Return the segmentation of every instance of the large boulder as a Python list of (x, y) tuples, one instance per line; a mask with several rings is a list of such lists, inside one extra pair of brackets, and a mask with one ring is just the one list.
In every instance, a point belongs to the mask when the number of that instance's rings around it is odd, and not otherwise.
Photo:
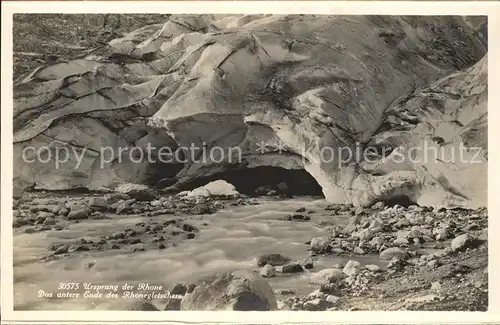
[(195, 289), (184, 297), (181, 303), (181, 310), (202, 310), (206, 311), (223, 310), (250, 311), (265, 311), (277, 309), (277, 301), (272, 289), (266, 281), (251, 274), (225, 273), (216, 276), (197, 285)]
[(185, 194), (188, 197), (196, 197), (201, 196), (205, 197), (210, 196), (234, 196), (239, 194), (234, 185), (231, 184), (223, 180), (216, 180), (218, 181), (213, 181), (201, 187), (199, 187)]
[(138, 201), (150, 201), (154, 200), (158, 198), (158, 193), (150, 187), (139, 184), (126, 183), (119, 185), (116, 189), (117, 193), (125, 194), (134, 199)]
[[(316, 179), (328, 201), (362, 206), (403, 197), (421, 205), (473, 208), (486, 205), (487, 153), (487, 53), (484, 31), (486, 19), (455, 16), (397, 16), (217, 15), (173, 16), (162, 26), (146, 27), (110, 44), (107, 57), (94, 55), (41, 67), (18, 81), (14, 88), (15, 182), (20, 189), (31, 186), (53, 189), (108, 186), (122, 182), (140, 183), (152, 178), (175, 179), (175, 187), (238, 168), (266, 166), (290, 169), (304, 169)], [(188, 155), (174, 155), (178, 159), (158, 165), (129, 154), (117, 155), (111, 162), (101, 166), (105, 153), (99, 148), (110, 147), (116, 152), (121, 147), (143, 146), (154, 140), (169, 148), (191, 148)], [(21, 158), (24, 148), (71, 148), (69, 161), (56, 169), (54, 158), (30, 163)]]

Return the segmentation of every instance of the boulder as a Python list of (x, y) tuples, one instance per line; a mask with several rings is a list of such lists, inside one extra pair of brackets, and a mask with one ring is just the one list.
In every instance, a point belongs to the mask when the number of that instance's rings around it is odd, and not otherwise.
[(312, 259), (310, 258), (306, 258), (302, 260), (301, 259), (300, 264), (305, 269), (312, 269), (314, 267), (314, 263)]
[(186, 197), (190, 198), (203, 197), (208, 197), (211, 195), (209, 191), (204, 187), (200, 187), (192, 190), (187, 193), (186, 192)]
[(271, 265), (267, 264), (260, 270), (260, 275), (263, 277), (274, 277), (275, 275), (274, 269)]
[(239, 194), (235, 187), (231, 184), (223, 180), (219, 180), (208, 183), (203, 187), (213, 196), (232, 196), (237, 195)]
[(324, 237), (316, 237), (311, 239), (310, 244), (310, 250), (316, 253), (326, 253), (330, 252), (332, 248), (330, 245), (331, 241), (331, 237), (322, 236)]
[(110, 203), (109, 205), (105, 198), (101, 197), (95, 197), (90, 199), (88, 204), (89, 208), (95, 211), (106, 211), (108, 208), (109, 210)]
[(198, 197), (203, 196), (201, 197), (216, 196), (235, 196), (240, 194), (233, 185), (223, 180), (218, 180), (209, 183), (201, 187), (196, 188), (191, 191), (186, 193), (186, 197)]
[(279, 269), (281, 273), (299, 273), (304, 271), (303, 267), (299, 264), (297, 263), (292, 263), (288, 264), (281, 266), (278, 267), (277, 270)]
[(226, 273), (215, 276), (197, 285), (193, 291), (185, 296), (181, 303), (181, 310), (206, 311), (228, 310), (243, 311), (265, 311), (277, 309), (277, 302), (272, 289), (268, 283), (264, 280), (248, 274)]
[(92, 212), (89, 208), (85, 207), (82, 207), (74, 206), (71, 210), (68, 215), (68, 220), (79, 220), (88, 219)]
[(370, 265), (366, 265), (365, 268), (372, 272), (379, 272), (381, 270), (379, 266), (374, 264), (368, 264)]
[(157, 199), (158, 195), (155, 190), (145, 185), (128, 183), (126, 184), (122, 184), (117, 187), (116, 190), (118, 193), (125, 194), (134, 199), (138, 201), (151, 201)]
[(187, 288), (185, 285), (177, 283), (171, 286), (168, 291), (171, 295), (182, 295), (186, 294), (187, 290)]
[(164, 309), (164, 311), (172, 311), (174, 310), (179, 311), (181, 307), (181, 299), (179, 299), (169, 298), (166, 303)]
[(257, 258), (257, 265), (258, 267), (262, 267), (268, 264), (272, 266), (280, 266), (285, 264), (289, 262), (290, 260), (291, 259), (280, 254), (274, 253), (270, 253), (272, 254), (266, 254), (262, 255)]
[(345, 277), (345, 275), (341, 269), (338, 269), (333, 268), (329, 269), (325, 269), (320, 271), (313, 274), (312, 275), (310, 279), (310, 283), (315, 284), (321, 285), (325, 285), (336, 281), (341, 280)]
[(394, 258), (402, 260), (406, 259), (408, 257), (407, 252), (406, 252), (399, 248), (395, 247), (391, 247), (386, 249), (380, 253), (380, 258), (384, 260), (391, 260)]
[(361, 265), (362, 264), (357, 261), (351, 260), (349, 260), (345, 265), (342, 271), (343, 271), (344, 274), (348, 275), (348, 276), (357, 274), (360, 271)]
[(467, 249), (474, 248), (476, 248), (482, 242), (470, 234), (463, 234), (453, 239), (451, 243), (451, 249), (454, 251), (463, 251)]

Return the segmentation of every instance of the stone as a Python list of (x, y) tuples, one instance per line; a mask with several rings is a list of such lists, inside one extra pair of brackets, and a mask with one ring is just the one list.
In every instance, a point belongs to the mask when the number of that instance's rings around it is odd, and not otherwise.
[(171, 286), (168, 291), (171, 295), (185, 295), (187, 291), (187, 289), (185, 285), (178, 283)]
[(138, 201), (150, 201), (154, 200), (158, 198), (157, 192), (153, 189), (145, 185), (129, 183), (125, 183), (118, 186), (116, 189), (117, 193), (125, 194), (134, 199)]
[(213, 277), (199, 283), (191, 293), (185, 296), (181, 303), (181, 310), (204, 311), (230, 310), (239, 311), (262, 311), (277, 310), (277, 304), (276, 298), (272, 289), (266, 281), (253, 276), (233, 273), (224, 273)]
[(169, 298), (166, 303), (164, 309), (164, 311), (180, 311), (181, 309), (181, 299), (179, 299)]
[(278, 289), (277, 292), (278, 294), (283, 295), (294, 295), (296, 292), (294, 290), (288, 289)]
[[(341, 291), (340, 289), (342, 285), (342, 282), (333, 281), (333, 282), (326, 284), (324, 284), (320, 285), (320, 287), (319, 291), (326, 294), (339, 295), (341, 295)], [(344, 275), (342, 272), (342, 276), (344, 276)]]
[(403, 228), (409, 226), (410, 224), (409, 220), (405, 217), (400, 219), (396, 222), (395, 227), (398, 228)]
[(408, 245), (409, 243), (408, 239), (407, 238), (403, 238), (399, 237), (397, 238), (393, 241), (393, 245), (397, 246), (401, 246)]
[(94, 261), (89, 262), (85, 264), (85, 267), (89, 269), (93, 268), (96, 264), (96, 263), (95, 259)]
[(315, 298), (317, 299), (310, 300), (305, 302), (303, 306), (305, 310), (310, 311), (318, 311), (325, 310), (328, 306), (328, 302), (327, 304), (326, 300), (319, 298)]
[(68, 220), (81, 220), (88, 219), (92, 212), (89, 208), (85, 207), (73, 207), (69, 213), (68, 216)]
[(274, 269), (271, 265), (267, 264), (265, 266), (261, 268), (260, 273), (261, 276), (264, 277), (268, 278), (269, 277), (274, 277), (275, 275)]
[(69, 253), (76, 252), (86, 251), (90, 251), (90, 247), (87, 245), (81, 244), (83, 245), (71, 245), (69, 249), (68, 250)]
[(345, 277), (344, 272), (340, 269), (331, 268), (329, 269), (325, 269), (312, 274), (310, 279), (310, 283), (320, 285), (324, 285), (341, 280)]
[(372, 238), (372, 239), (369, 243), (371, 244), (369, 245), (376, 246), (380, 246), (384, 244), (385, 242), (385, 241), (382, 237), (378, 237), (379, 236)]
[(403, 239), (407, 239), (408, 237), (409, 231), (407, 230), (398, 230), (396, 234), (396, 236), (399, 240), (399, 238)]
[(43, 225), (50, 226), (50, 225), (54, 225), (56, 224), (56, 220), (54, 219), (46, 219), (45, 221), (44, 219)]
[(431, 290), (435, 292), (440, 292), (442, 288), (442, 286), (440, 282), (433, 282), (431, 285)]
[(183, 224), (182, 227), (183, 230), (187, 232), (199, 232), (199, 229), (194, 226), (193, 226), (189, 224)]
[(353, 233), (357, 230), (357, 225), (355, 223), (351, 222), (347, 224), (343, 230), (343, 233), (347, 235), (351, 235)]
[(353, 251), (355, 254), (362, 255), (366, 254), (366, 253), (363, 249), (359, 247), (355, 247)]
[(480, 243), (475, 237), (469, 234), (463, 234), (453, 239), (451, 243), (451, 249), (454, 251), (463, 251), (467, 249), (469, 249), (476, 248)]
[(282, 273), (299, 273), (304, 271), (304, 270), (300, 264), (296, 263), (291, 263), (282, 266)]
[(331, 239), (332, 238), (324, 236), (326, 237), (316, 237), (311, 239), (310, 246), (310, 250), (316, 253), (326, 253), (330, 252), (332, 247), (330, 246), (331, 240)]
[(343, 271), (343, 273), (349, 276), (350, 275), (354, 275), (358, 273), (359, 273), (361, 265), (362, 264), (357, 261), (351, 260), (349, 260), (345, 265), (342, 271)]
[(108, 210), (109, 205), (110, 206), (107, 202), (103, 197), (94, 197), (90, 199), (89, 198), (88, 207), (94, 211), (100, 211), (102, 212)]
[(340, 301), (341, 298), (337, 296), (331, 295), (327, 295), (327, 297), (325, 299), (327, 303), (331, 304), (335, 304)]
[(240, 194), (233, 185), (223, 180), (216, 180), (205, 185), (201, 187), (195, 189), (187, 193), (187, 197), (199, 197), (220, 196), (236, 196)]
[(300, 263), (304, 269), (312, 269), (314, 267), (314, 263), (312, 259), (310, 258), (306, 258), (302, 260), (301, 259)]
[(363, 241), (368, 241), (372, 239), (373, 237), (373, 232), (369, 229), (363, 229), (363, 230), (359, 232), (358, 238)]
[(365, 268), (372, 272), (379, 272), (381, 270), (379, 266), (374, 264), (369, 264), (365, 266)]
[(54, 214), (50, 212), (48, 212), (40, 211), (38, 214), (39, 218), (43, 218), (45, 221), (45, 219), (54, 217)]
[(132, 207), (131, 206), (137, 201), (134, 199), (124, 201), (116, 203), (115, 213), (118, 214), (124, 214), (129, 213), (132, 211)]
[(322, 299), (326, 296), (325, 293), (318, 289), (308, 294), (307, 299), (314, 299), (318, 298)]
[(92, 214), (92, 219), (97, 220), (102, 220), (109, 219), (111, 218), (101, 212), (97, 211)]
[(360, 207), (359, 207), (357, 208), (356, 208), (355, 212), (355, 216), (363, 216), (367, 215), (367, 214), (364, 208)]
[(68, 245), (62, 245), (58, 247), (54, 252), (55, 255), (58, 255), (68, 253), (69, 247)]
[(380, 210), (384, 208), (385, 207), (385, 203), (381, 201), (375, 203), (370, 207), (374, 210)]
[(369, 229), (375, 229), (382, 228), (384, 225), (383, 221), (381, 219), (377, 218), (373, 220), (372, 221), (369, 226)]
[(395, 247), (391, 247), (393, 248), (388, 248), (381, 252), (380, 254), (380, 258), (384, 260), (390, 260), (394, 258), (401, 259), (403, 260), (407, 258), (407, 253), (399, 248)]
[(156, 207), (162, 207), (164, 203), (165, 202), (163, 202), (159, 200), (154, 200), (150, 202), (151, 206)]
[(340, 255), (346, 252), (345, 251), (345, 250), (341, 248), (337, 247), (331, 249), (331, 253), (335, 254)]
[(448, 238), (448, 232), (445, 230), (444, 229), (440, 230), (435, 236), (435, 239), (438, 241), (446, 241)]
[(215, 208), (210, 204), (204, 203), (200, 203), (202, 204), (196, 204), (190, 211), (191, 214), (195, 215), (199, 215), (212, 214), (216, 212)]
[(187, 289), (186, 293), (192, 293), (196, 287), (196, 284), (194, 283), (188, 283), (186, 286), (186, 291)]
[(488, 228), (483, 228), (478, 238), (479, 240), (483, 241), (487, 241), (488, 239)]
[(95, 190), (98, 192), (105, 193), (112, 193), (113, 191), (113, 190), (107, 187), (103, 186), (99, 187)]
[(412, 230), (407, 234), (407, 238), (413, 239), (416, 238), (421, 238), (425, 235), (419, 230)]
[(257, 258), (257, 265), (258, 267), (262, 267), (268, 264), (272, 266), (280, 266), (285, 264), (289, 262), (290, 260), (291, 259), (280, 254), (274, 253), (270, 253), (272, 254), (266, 254), (262, 255)]
[(439, 266), (440, 264), (439, 260), (432, 260), (428, 262), (427, 262), (426, 266), (432, 269), (433, 269)]
[(387, 266), (388, 269), (399, 271), (403, 270), (408, 264), (409, 263), (405, 260), (394, 257), (395, 258), (392, 258)]
[(310, 217), (306, 215), (294, 213), (295, 214), (288, 215), (286, 218), (286, 220), (297, 221), (309, 221), (310, 219)]
[(276, 187), (281, 193), (287, 193), (289, 190), (289, 188), (286, 182), (281, 182), (277, 184)]

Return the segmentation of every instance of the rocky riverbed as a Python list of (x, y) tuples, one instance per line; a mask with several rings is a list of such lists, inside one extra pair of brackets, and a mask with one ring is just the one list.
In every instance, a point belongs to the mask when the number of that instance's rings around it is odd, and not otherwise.
[[(287, 310), (486, 310), (488, 305), (487, 210), (437, 209), (412, 205), (405, 207), (397, 205), (389, 207), (380, 202), (369, 208), (355, 208), (349, 205), (329, 205), (321, 197), (286, 197), (276, 194), (254, 197), (237, 194), (221, 196), (202, 195), (198, 192), (175, 194), (158, 193), (145, 187), (129, 187), (120, 190), (83, 193), (67, 192), (30, 192), (14, 202), (14, 271), (15, 309), (109, 310), (134, 309), (146, 310), (199, 309), (222, 308), (221, 301), (208, 306), (196, 303), (196, 295), (202, 295), (205, 288), (200, 281), (212, 275), (243, 271), (273, 289), (266, 299), (276, 302), (254, 308), (258, 310), (276, 309)], [(183, 301), (157, 295), (147, 299), (108, 299), (104, 297), (39, 297), (40, 290), (55, 293), (61, 282), (108, 286), (125, 284), (167, 288), (169, 293), (184, 296)], [(253, 309), (237, 305), (234, 309)]]

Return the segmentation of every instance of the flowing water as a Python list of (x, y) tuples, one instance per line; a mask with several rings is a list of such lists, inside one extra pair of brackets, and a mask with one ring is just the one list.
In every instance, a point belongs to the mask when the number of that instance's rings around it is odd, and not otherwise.
[[(14, 309), (19, 310), (60, 310), (123, 309), (127, 302), (122, 298), (109, 299), (85, 298), (38, 298), (38, 291), (56, 292), (59, 282), (70, 282), (79, 283), (79, 292), (83, 293), (83, 283), (114, 285), (121, 287), (126, 284), (138, 286), (141, 282), (152, 286), (163, 286), (163, 293), (173, 284), (192, 282), (201, 277), (222, 271), (257, 270), (255, 257), (267, 253), (279, 253), (297, 261), (308, 256), (306, 241), (314, 237), (327, 235), (326, 227), (318, 224), (324, 221), (339, 225), (346, 224), (349, 216), (332, 216), (330, 211), (325, 211), (326, 201), (317, 198), (303, 197), (283, 200), (259, 200), (260, 204), (231, 207), (211, 215), (189, 216), (186, 221), (200, 229), (195, 238), (163, 250), (148, 250), (141, 252), (104, 251), (98, 252), (83, 252), (50, 262), (39, 261), (48, 253), (47, 247), (54, 242), (72, 242), (81, 237), (90, 238), (109, 235), (117, 231), (129, 228), (148, 217), (128, 216), (114, 216), (115, 220), (87, 220), (62, 231), (51, 231), (32, 234), (14, 233)], [(307, 294), (319, 287), (309, 283), (310, 272), (283, 275), (268, 279), (273, 289), (290, 289), (299, 294)], [(334, 264), (346, 262), (350, 258), (335, 256), (316, 257), (313, 272), (330, 267)], [(301, 207), (314, 211), (310, 221), (302, 222), (280, 220), (284, 216)], [(382, 264), (376, 256), (355, 257), (363, 264)], [(91, 269), (86, 266), (89, 262), (96, 263)], [(100, 290), (103, 294), (109, 290)], [(161, 306), (162, 300), (156, 305)]]

